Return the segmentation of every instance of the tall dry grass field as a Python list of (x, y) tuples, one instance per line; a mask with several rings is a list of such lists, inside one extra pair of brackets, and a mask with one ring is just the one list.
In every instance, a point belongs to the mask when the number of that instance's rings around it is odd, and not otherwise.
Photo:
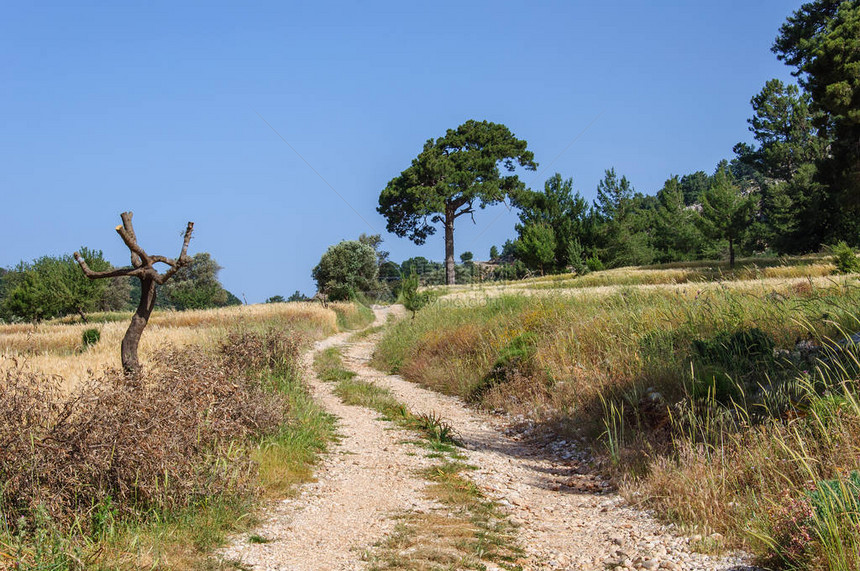
[[(90, 324), (65, 323), (61, 320), (37, 324), (18, 324), (0, 325), (0, 375), (13, 366), (24, 366), (33, 371), (62, 377), (62, 388), (70, 390), (94, 374), (108, 368), (121, 368), (119, 346), (127, 328), (131, 316), (93, 314)], [(223, 337), (228, 330), (238, 327), (252, 327), (272, 323), (314, 338), (324, 337), (338, 330), (338, 313), (308, 302), (300, 303), (266, 304), (181, 312), (155, 312), (141, 338), (140, 355), (144, 367), (165, 344), (180, 347), (191, 345), (210, 346), (214, 341)], [(94, 327), (100, 331), (101, 339), (96, 345), (84, 349), (82, 342), (83, 331)]]

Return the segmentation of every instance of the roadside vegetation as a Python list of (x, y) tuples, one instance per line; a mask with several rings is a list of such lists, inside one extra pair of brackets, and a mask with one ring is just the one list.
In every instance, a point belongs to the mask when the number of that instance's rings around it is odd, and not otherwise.
[(309, 342), (337, 332), (339, 324), (356, 328), (367, 322), (366, 312), (349, 304), (331, 304), (327, 310), (318, 304), (294, 303), (183, 312), (156, 312), (143, 340), (141, 359), (145, 371), (138, 377), (125, 376), (119, 369), (118, 341), (126, 324), (110, 319), (91, 319), (89, 324), (50, 323), (0, 326), (0, 413), (0, 510), (0, 568), (29, 569), (234, 569), (234, 563), (210, 559), (211, 550), (223, 543), (227, 535), (253, 526), (256, 506), (263, 497), (283, 497), (310, 477), (312, 464), (334, 436), (334, 420), (310, 399), (300, 377), (298, 358)]
[(851, 335), (860, 330), (860, 283), (855, 276), (814, 277), (834, 270), (829, 260), (789, 261), (775, 267), (805, 275), (772, 279), (655, 284), (654, 271), (699, 273), (705, 279), (702, 264), (666, 269), (621, 270), (588, 274), (592, 285), (569, 290), (538, 287), (547, 280), (525, 282), (529, 295), (487, 290), (456, 290), (391, 328), (380, 342), (373, 364), (444, 393), (455, 394), (482, 407), (526, 416), (567, 437), (581, 438), (595, 452), (599, 468), (611, 474), (628, 499), (706, 538), (701, 548), (745, 547), (773, 568), (850, 569), (858, 568), (860, 478), (860, 405), (856, 381), (860, 365)]

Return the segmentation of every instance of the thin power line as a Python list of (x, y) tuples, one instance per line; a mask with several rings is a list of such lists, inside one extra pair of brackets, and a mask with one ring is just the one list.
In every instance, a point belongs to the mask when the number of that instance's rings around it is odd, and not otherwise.
[(310, 169), (360, 218), (370, 228), (373, 233), (378, 233), (375, 229), (329, 182), (288, 142), (259, 112), (255, 111), (258, 116)]

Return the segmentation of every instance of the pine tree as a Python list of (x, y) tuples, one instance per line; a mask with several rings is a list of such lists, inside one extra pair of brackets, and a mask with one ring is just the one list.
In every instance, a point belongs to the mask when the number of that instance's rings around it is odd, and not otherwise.
[(522, 237), (516, 241), (517, 257), (530, 267), (539, 269), (542, 276), (547, 269), (551, 269), (555, 258), (555, 252), (557, 245), (555, 234), (551, 226), (544, 223), (537, 223), (526, 226), (523, 230)]
[(714, 176), (710, 187), (702, 196), (702, 211), (698, 219), (699, 227), (706, 236), (716, 240), (728, 240), (730, 268), (734, 268), (735, 260), (735, 247), (751, 224), (755, 205), (754, 198), (742, 194), (739, 187), (735, 185), (732, 177), (727, 168), (721, 167)]

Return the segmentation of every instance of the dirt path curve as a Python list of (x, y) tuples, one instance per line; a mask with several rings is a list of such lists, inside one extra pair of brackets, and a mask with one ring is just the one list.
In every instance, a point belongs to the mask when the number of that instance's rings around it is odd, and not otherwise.
[[(620, 496), (604, 492), (605, 485), (599, 479), (579, 473), (582, 454), (566, 441), (540, 441), (506, 429), (502, 420), (466, 407), (458, 399), (426, 390), (395, 376), (381, 373), (367, 365), (378, 337), (374, 335), (355, 343), (347, 343), (349, 334), (340, 334), (320, 342), (304, 357), (313, 394), (327, 410), (338, 417), (342, 439), (318, 470), (316, 482), (305, 486), (298, 497), (277, 503), (270, 510), (264, 525), (253, 533), (269, 539), (270, 543), (248, 543), (247, 537), (222, 552), (222, 556), (256, 570), (339, 570), (364, 569), (361, 554), (393, 529), (392, 515), (404, 510), (429, 511), (436, 507), (421, 496), (426, 482), (415, 476), (416, 470), (431, 463), (406, 442), (408, 435), (379, 420), (376, 413), (365, 408), (344, 405), (332, 393), (331, 386), (316, 379), (309, 367), (315, 352), (331, 346), (343, 346), (346, 366), (359, 374), (359, 378), (387, 388), (414, 413), (431, 412), (442, 416), (456, 429), (470, 463), (480, 468), (468, 474), (489, 496), (503, 506), (519, 529), (519, 539), (529, 562), (524, 568), (536, 570), (670, 569), (683, 570), (746, 570), (740, 557), (715, 558), (692, 552), (687, 538), (677, 537), (643, 513), (624, 506)], [(384, 323), (392, 308), (376, 308), (377, 324)]]
[[(303, 356), (303, 365), (314, 398), (330, 413), (337, 417), (339, 440), (315, 472), (316, 481), (303, 486), (300, 495), (271, 504), (264, 516), (264, 524), (252, 533), (266, 539), (268, 543), (251, 543), (245, 535), (219, 554), (222, 558), (240, 563), (243, 567), (256, 570), (323, 571), (363, 569), (362, 552), (387, 534), (395, 526), (391, 516), (405, 509), (428, 511), (435, 506), (422, 497), (422, 489), (427, 483), (415, 475), (418, 469), (433, 463), (414, 452), (414, 447), (405, 443), (410, 434), (378, 420), (379, 415), (367, 409), (343, 404), (333, 393), (333, 385), (319, 380), (313, 372), (312, 363), (315, 354), (329, 347), (346, 345), (351, 333), (341, 333), (316, 343), (313, 349)], [(376, 317), (379, 324), (386, 322), (381, 311)]]

